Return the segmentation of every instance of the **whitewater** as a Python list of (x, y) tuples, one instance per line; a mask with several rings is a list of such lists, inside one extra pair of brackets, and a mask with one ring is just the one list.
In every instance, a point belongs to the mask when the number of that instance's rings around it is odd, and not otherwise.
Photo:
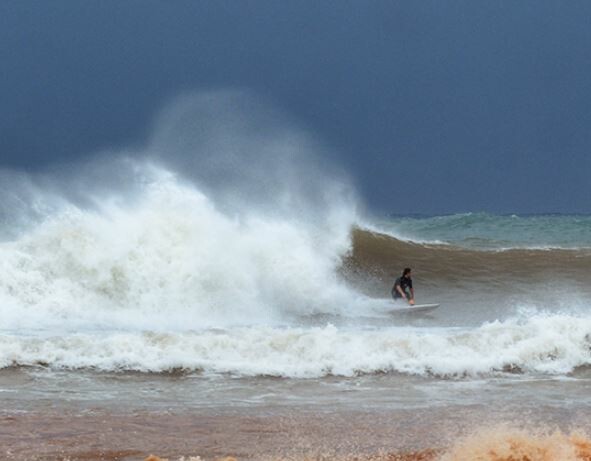
[(285, 314), (337, 310), (352, 293), (337, 282), (334, 269), (339, 257), (349, 246), (347, 227), (316, 230), (297, 222), (252, 216), (230, 217), (223, 214), (199, 191), (167, 179), (147, 186), (146, 195), (132, 210), (113, 206), (101, 211), (86, 211), (72, 207), (47, 220), (15, 241), (3, 243), (1, 247), (3, 273), (1, 279), (2, 318), (4, 329), (61, 327), (66, 328), (197, 329), (209, 326), (224, 326), (254, 321), (280, 322)]

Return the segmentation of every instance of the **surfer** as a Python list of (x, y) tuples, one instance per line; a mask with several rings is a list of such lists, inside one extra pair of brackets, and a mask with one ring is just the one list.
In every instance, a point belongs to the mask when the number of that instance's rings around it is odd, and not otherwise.
[(407, 300), (410, 305), (415, 305), (414, 296), (414, 291), (412, 283), (411, 272), (411, 268), (405, 268), (403, 271), (402, 276), (397, 278), (394, 285), (392, 289), (392, 295), (394, 300), (401, 299), (401, 298)]

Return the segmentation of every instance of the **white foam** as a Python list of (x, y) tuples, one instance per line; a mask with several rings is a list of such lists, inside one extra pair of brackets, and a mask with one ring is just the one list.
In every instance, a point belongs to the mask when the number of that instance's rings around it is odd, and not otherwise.
[(287, 316), (319, 312), (341, 312), (352, 293), (338, 279), (335, 271), (342, 257), (349, 249), (350, 215), (340, 209), (328, 210), (324, 222), (311, 222), (299, 217), (267, 217), (254, 210), (238, 216), (229, 216), (219, 211), (206, 196), (193, 186), (182, 183), (169, 174), (162, 174), (161, 178), (147, 185), (140, 198), (127, 205), (103, 204), (102, 210), (86, 211), (71, 205), (18, 239), (0, 245), (0, 322), (3, 329), (31, 329), (46, 328), (79, 329), (116, 328), (181, 329), (263, 322), (282, 322)]
[(0, 366), (44, 364), (59, 368), (90, 368), (104, 370), (164, 371), (177, 368), (251, 376), (266, 375), (289, 377), (319, 377), (329, 375), (352, 376), (360, 373), (397, 372), (422, 375), (457, 376), (486, 376), (501, 372), (504, 368), (519, 369), (526, 373), (562, 375), (591, 362), (590, 342), (591, 318), (562, 315), (532, 317), (524, 322), (513, 320), (489, 323), (473, 329), (442, 329), (388, 328), (376, 330), (340, 329), (334, 326), (299, 328), (281, 328), (266, 326), (236, 327), (231, 329), (175, 332), (101, 332), (53, 336), (45, 334), (24, 336), (7, 334), (0, 337)]

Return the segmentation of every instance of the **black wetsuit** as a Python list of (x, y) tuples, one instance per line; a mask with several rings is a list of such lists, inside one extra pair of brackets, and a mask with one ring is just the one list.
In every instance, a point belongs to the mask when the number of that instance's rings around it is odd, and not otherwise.
[(407, 299), (411, 299), (411, 294), (409, 290), (413, 288), (412, 283), (412, 279), (406, 277), (400, 276), (402, 277), (397, 278), (394, 285), (392, 289), (392, 295), (394, 299), (399, 299), (403, 297), (401, 295), (395, 287), (400, 286), (402, 290), (406, 295)]

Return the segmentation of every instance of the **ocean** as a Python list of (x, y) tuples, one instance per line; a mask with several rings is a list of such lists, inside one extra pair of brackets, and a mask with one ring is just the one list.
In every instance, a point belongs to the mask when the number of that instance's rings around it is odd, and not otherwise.
[[(66, 199), (54, 189), (27, 186), (5, 197), (1, 210), (0, 277), (0, 408), (2, 459), (144, 459), (150, 452), (168, 458), (234, 456), (240, 459), (589, 459), (589, 415), (591, 400), (591, 216), (462, 214), (443, 216), (364, 216), (348, 201), (321, 201), (320, 209), (279, 195), (283, 207), (232, 208), (207, 188), (154, 165), (144, 170), (132, 193)], [(440, 302), (438, 310), (416, 315), (393, 314), (390, 290), (395, 279), (404, 267), (412, 267), (417, 302)]]

